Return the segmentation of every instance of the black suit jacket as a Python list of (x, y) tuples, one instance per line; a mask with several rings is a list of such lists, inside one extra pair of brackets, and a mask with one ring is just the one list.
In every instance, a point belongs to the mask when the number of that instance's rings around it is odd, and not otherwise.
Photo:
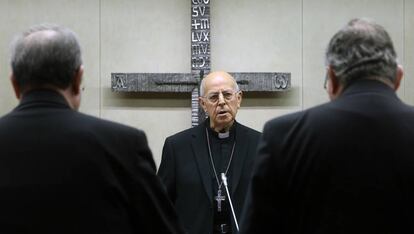
[[(176, 208), (180, 220), (189, 234), (198, 234), (211, 233), (213, 228), (213, 201), (212, 182), (211, 165), (208, 152), (205, 129), (205, 124), (200, 124), (199, 126), (183, 131), (167, 138), (164, 145), (162, 159), (158, 173), (162, 180), (166, 186), (168, 193)], [(252, 164), (258, 141), (260, 137), (260, 133), (236, 122), (236, 144), (234, 156), (231, 168), (232, 170), (230, 193), (237, 218), (239, 219), (243, 205), (252, 168)]]
[(0, 233), (115, 233), (179, 233), (180, 229), (177, 223), (176, 215), (160, 180), (156, 175), (154, 162), (144, 133), (139, 130), (79, 113), (70, 109), (63, 97), (53, 91), (39, 90), (25, 94), (19, 105), (12, 112), (0, 118)]
[(414, 109), (401, 102), (392, 89), (378, 81), (362, 80), (352, 85), (336, 100), (320, 106), (272, 120), (265, 125), (257, 159), (242, 221), (241, 233), (263, 233), (270, 229), (272, 233), (394, 233), (414, 233), (414, 151)]

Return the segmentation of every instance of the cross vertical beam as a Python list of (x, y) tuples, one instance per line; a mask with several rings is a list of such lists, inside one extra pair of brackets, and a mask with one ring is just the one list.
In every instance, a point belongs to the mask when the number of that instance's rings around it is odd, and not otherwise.
[[(210, 41), (210, 0), (191, 0), (191, 69), (191, 73), (194, 77), (200, 83), (202, 78), (204, 74), (208, 74), (211, 70), (211, 61), (210, 56), (211, 52)], [(199, 95), (199, 85), (192, 91), (191, 98), (191, 105), (192, 109), (191, 114), (191, 122), (192, 126), (195, 126), (202, 122), (205, 118), (205, 113), (200, 107), (198, 99)]]

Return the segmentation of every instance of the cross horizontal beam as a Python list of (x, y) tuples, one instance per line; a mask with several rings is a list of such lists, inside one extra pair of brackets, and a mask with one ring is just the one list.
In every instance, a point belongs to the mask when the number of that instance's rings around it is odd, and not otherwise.
[[(111, 75), (112, 91), (119, 92), (149, 92), (153, 93), (174, 92), (179, 92), (183, 93), (192, 92), (194, 88), (199, 87), (199, 78), (195, 75), (188, 73), (112, 73)], [(238, 84), (240, 89), (244, 92), (272, 92), (285, 91), (289, 89), (291, 85), (290, 80), (290, 73), (277, 73), (273, 72), (265, 73), (234, 73), (229, 73), (234, 77)]]

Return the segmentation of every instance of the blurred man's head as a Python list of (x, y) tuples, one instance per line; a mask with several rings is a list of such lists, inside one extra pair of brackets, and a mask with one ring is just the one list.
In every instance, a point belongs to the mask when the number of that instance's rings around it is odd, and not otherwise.
[(336, 33), (330, 41), (326, 53), (326, 65), (328, 69), (328, 92), (331, 98), (335, 98), (347, 87), (357, 80), (366, 79), (378, 80), (396, 89), (398, 88), (402, 75), (402, 68), (398, 66), (397, 57), (392, 41), (389, 35), (383, 27), (367, 19), (352, 19), (346, 26)]
[(200, 88), (200, 103), (205, 112), (207, 113), (210, 118), (210, 127), (218, 132), (228, 131), (229, 128), (233, 125), (238, 109), (240, 106), (242, 98), (242, 93), (233, 77), (226, 72), (220, 71), (212, 72), (203, 79)]
[(53, 89), (61, 92), (65, 91), (65, 97), (73, 109), (78, 109), (80, 100), (80, 84), (83, 72), (80, 46), (75, 33), (68, 29), (54, 25), (39, 25), (31, 28), (17, 37), (13, 42), (12, 47), (11, 61), (12, 73), (11, 79), (18, 99), (26, 92), (35, 89)]

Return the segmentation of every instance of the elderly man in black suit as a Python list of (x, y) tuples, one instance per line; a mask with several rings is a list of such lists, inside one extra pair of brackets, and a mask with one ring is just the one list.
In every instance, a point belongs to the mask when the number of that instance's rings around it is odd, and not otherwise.
[(189, 234), (236, 233), (237, 226), (232, 215), (230, 204), (220, 174), (225, 173), (228, 178), (230, 197), (233, 203), (236, 219), (238, 219), (242, 210), (252, 167), (252, 163), (260, 136), (260, 133), (239, 123), (235, 119), (242, 100), (242, 93), (233, 77), (226, 72), (219, 71), (208, 74), (202, 81), (200, 88), (200, 104), (209, 117), (204, 123), (198, 126), (181, 132), (167, 138), (164, 145), (161, 163), (158, 174), (162, 179), (177, 210), (181, 222)]
[(403, 103), (394, 92), (399, 88), (404, 71), (398, 64), (396, 55), (391, 38), (383, 27), (367, 19), (354, 19), (332, 37), (326, 50), (327, 82), (326, 89), (332, 101), (310, 109), (271, 120), (265, 125), (259, 149), (241, 225), (241, 233), (264, 233), (268, 230), (277, 233), (414, 233), (413, 213), (414, 209), (414, 108)]
[(67, 28), (51, 25), (42, 25), (33, 27), (18, 37), (14, 44), (11, 59), (12, 72), (11, 81), (16, 95), (20, 102), (18, 106), (0, 119), (0, 233), (83, 233), (87, 234), (96, 233), (182, 233), (173, 207), (160, 180), (156, 175), (155, 166), (144, 132), (133, 128), (100, 119), (77, 112), (80, 103), (83, 68), (79, 43), (74, 33)]

